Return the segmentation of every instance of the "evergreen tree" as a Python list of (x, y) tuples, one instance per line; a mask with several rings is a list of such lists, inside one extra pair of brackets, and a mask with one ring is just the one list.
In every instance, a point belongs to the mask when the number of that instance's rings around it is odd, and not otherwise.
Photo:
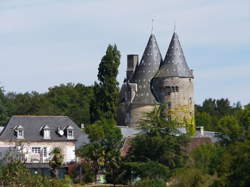
[[(164, 106), (159, 108), (155, 108), (155, 110), (147, 114), (146, 119), (142, 120), (139, 127), (143, 133), (139, 134), (132, 140), (131, 145), (127, 157), (130, 167), (131, 173), (137, 174), (137, 176), (132, 176), (132, 178), (140, 177), (141, 178), (151, 178), (153, 175), (153, 178), (157, 177), (162, 178), (162, 173), (165, 173), (163, 179), (169, 178), (172, 175), (174, 170), (183, 166), (186, 156), (185, 148), (183, 149), (188, 142), (189, 138), (185, 135), (180, 133), (176, 128), (179, 124), (177, 122), (169, 120), (166, 117), (164, 110)], [(158, 163), (158, 167), (154, 168), (154, 172), (150, 173), (145, 169), (139, 170), (142, 172), (136, 172), (139, 168), (143, 166), (146, 168), (150, 162)]]
[(99, 65), (98, 72), (98, 77), (99, 83), (95, 83), (94, 90), (95, 97), (92, 103), (92, 120), (93, 122), (102, 118), (111, 119), (116, 119), (116, 113), (118, 101), (119, 89), (118, 85), (119, 85), (118, 81), (116, 80), (118, 73), (118, 68), (120, 64), (120, 58), (121, 56), (119, 51), (116, 46), (109, 45), (106, 51), (106, 53), (103, 57)]

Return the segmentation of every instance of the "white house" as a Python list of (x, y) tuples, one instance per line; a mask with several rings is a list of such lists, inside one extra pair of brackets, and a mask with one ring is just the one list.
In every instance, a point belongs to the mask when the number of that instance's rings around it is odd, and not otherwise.
[(66, 116), (13, 116), (9, 121), (0, 134), (0, 159), (4, 157), (7, 153), (11, 152), (22, 157), (21, 158), (25, 163), (36, 163), (45, 164), (49, 162), (50, 156), (50, 152), (56, 147), (60, 148), (64, 157), (64, 162), (65, 164), (76, 161), (76, 157), (75, 152), (76, 146), (86, 143), (88, 143), (87, 137), (75, 123), (71, 119)]

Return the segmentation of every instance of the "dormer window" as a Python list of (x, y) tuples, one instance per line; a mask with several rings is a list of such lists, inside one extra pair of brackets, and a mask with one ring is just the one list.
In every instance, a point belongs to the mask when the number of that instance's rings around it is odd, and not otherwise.
[(66, 130), (67, 134), (67, 139), (74, 139), (74, 130), (72, 126), (68, 126)]
[(45, 125), (42, 130), (43, 132), (43, 138), (46, 139), (50, 139), (50, 130), (48, 126), (46, 125)]
[(17, 138), (18, 139), (23, 139), (24, 137), (24, 130), (22, 126), (21, 125), (17, 125), (19, 126), (16, 126), (15, 130)]

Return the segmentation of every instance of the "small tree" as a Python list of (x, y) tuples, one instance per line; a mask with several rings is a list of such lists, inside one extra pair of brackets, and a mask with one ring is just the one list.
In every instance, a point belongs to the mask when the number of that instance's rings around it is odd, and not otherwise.
[(87, 126), (85, 130), (89, 137), (90, 143), (81, 147), (81, 148), (76, 151), (77, 155), (83, 158), (90, 163), (95, 175), (95, 180), (97, 183), (97, 177), (98, 173), (104, 170), (108, 175), (110, 182), (114, 182), (117, 177), (115, 174), (119, 168), (121, 162), (120, 155), (120, 150), (122, 143), (122, 137), (120, 129), (116, 126), (116, 122), (113, 120), (108, 120), (104, 119), (93, 124)]
[(56, 176), (58, 179), (59, 175), (59, 169), (62, 165), (63, 163), (64, 157), (60, 148), (56, 147), (50, 152), (51, 158), (49, 162), (50, 165), (52, 169), (52, 171), (55, 177)]

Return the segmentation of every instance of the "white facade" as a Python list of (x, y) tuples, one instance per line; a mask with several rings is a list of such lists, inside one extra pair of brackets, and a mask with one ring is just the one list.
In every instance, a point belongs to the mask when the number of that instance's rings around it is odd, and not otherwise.
[(26, 163), (48, 163), (51, 157), (50, 153), (53, 149), (57, 147), (60, 148), (64, 157), (64, 163), (67, 163), (76, 161), (75, 150), (75, 143), (74, 141), (64, 142), (66, 141), (60, 142), (45, 142), (47, 141), (39, 142), (10, 142), (0, 141), (0, 159), (4, 158), (7, 152), (8, 153), (15, 154), (15, 156), (17, 152), (22, 154), (19, 155), (23, 155), (23, 161)]

